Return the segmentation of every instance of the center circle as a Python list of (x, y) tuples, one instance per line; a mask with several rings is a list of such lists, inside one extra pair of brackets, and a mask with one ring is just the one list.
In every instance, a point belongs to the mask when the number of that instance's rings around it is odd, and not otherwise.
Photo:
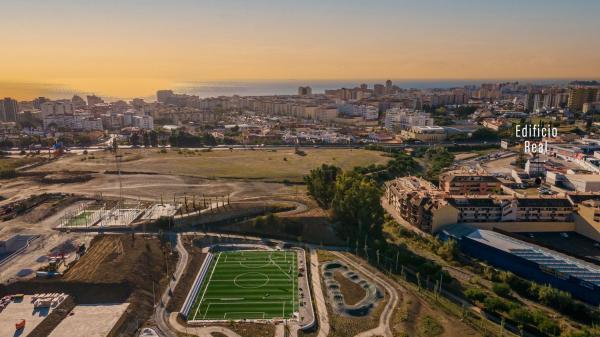
[(256, 272), (248, 272), (237, 275), (233, 281), (235, 285), (241, 288), (250, 289), (259, 288), (265, 286), (269, 281), (268, 275), (262, 273)]

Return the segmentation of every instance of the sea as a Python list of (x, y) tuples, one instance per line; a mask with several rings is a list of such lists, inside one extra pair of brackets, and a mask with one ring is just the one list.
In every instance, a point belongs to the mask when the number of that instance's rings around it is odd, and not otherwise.
[[(328, 89), (351, 88), (357, 87), (363, 83), (367, 84), (369, 88), (373, 88), (373, 84), (385, 84), (386, 79), (381, 80), (295, 80), (265, 81), (211, 82), (185, 82), (177, 84), (173, 89), (177, 93), (196, 95), (203, 98), (208, 97), (240, 95), (241, 96), (284, 95), (297, 94), (299, 86), (310, 86), (313, 93), (323, 93)], [(508, 80), (481, 79), (479, 80), (397, 80), (391, 79), (393, 84), (401, 88), (408, 89), (412, 88), (417, 89), (437, 88), (444, 89), (460, 87), (467, 85), (479, 85), (483, 83), (488, 83), (507, 82)], [(566, 84), (571, 80), (559, 79), (545, 79), (541, 80), (531, 79), (526, 80), (511, 80), (511, 82), (516, 81), (523, 83), (548, 84)]]

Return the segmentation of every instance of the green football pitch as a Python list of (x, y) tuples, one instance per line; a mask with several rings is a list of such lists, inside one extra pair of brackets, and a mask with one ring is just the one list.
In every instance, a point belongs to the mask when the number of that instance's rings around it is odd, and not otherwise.
[(198, 292), (188, 315), (188, 320), (270, 319), (281, 318), (289, 318), (298, 310), (297, 271), (297, 256), (295, 252), (289, 251), (230, 251), (217, 253), (214, 257)]

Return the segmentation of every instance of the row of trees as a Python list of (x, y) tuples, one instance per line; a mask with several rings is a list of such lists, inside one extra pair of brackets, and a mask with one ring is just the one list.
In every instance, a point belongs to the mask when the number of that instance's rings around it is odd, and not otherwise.
[(381, 236), (381, 232), (383, 221), (383, 210), (380, 202), (381, 190), (373, 179), (354, 171), (346, 172), (335, 166), (324, 164), (320, 167), (312, 170), (305, 178), (309, 195), (314, 198), (321, 207), (329, 210), (337, 232), (341, 237), (350, 241), (360, 240), (361, 242), (379, 240)]
[(131, 133), (129, 140), (130, 144), (134, 146), (138, 146), (142, 145), (145, 147), (156, 147), (159, 145), (159, 141), (158, 132), (153, 130), (149, 131), (145, 131), (141, 133)]

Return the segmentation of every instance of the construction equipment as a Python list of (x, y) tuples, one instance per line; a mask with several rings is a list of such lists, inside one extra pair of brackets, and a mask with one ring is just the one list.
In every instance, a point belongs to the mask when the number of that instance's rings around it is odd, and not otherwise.
[(18, 321), (15, 325), (16, 330), (21, 330), (25, 328), (26, 320), (24, 319), (22, 319)]

